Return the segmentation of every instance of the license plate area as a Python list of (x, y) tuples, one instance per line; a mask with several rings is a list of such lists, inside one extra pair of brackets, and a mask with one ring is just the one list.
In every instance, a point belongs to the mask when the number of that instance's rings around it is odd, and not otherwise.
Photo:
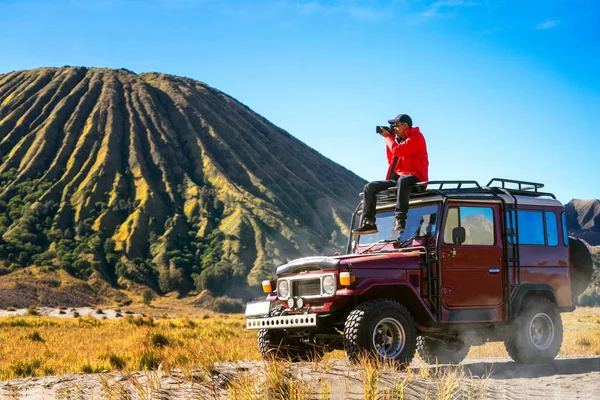
[(271, 308), (271, 301), (256, 301), (254, 302), (249, 302), (246, 304), (245, 317), (263, 317), (268, 315)]

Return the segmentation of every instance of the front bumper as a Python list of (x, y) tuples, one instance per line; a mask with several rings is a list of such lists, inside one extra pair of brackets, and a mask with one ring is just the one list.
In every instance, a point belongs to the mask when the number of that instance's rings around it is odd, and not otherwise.
[(255, 330), (262, 329), (281, 329), (292, 328), (317, 327), (317, 314), (298, 314), (296, 315), (288, 315), (273, 317), (247, 319), (247, 329)]

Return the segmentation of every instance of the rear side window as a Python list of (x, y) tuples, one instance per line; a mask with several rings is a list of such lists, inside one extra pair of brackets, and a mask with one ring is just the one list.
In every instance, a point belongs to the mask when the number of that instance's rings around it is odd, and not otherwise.
[(539, 211), (518, 211), (519, 244), (526, 245), (545, 245), (545, 236), (544, 229), (543, 212)]
[(545, 212), (546, 223), (546, 227), (547, 245), (550, 246), (558, 246), (558, 232), (556, 214), (552, 212)]
[[(518, 211), (518, 228), (519, 244), (525, 245), (558, 246), (558, 230), (556, 214), (552, 212), (534, 211)], [(507, 214), (508, 228), (512, 228), (514, 216), (514, 212)], [(514, 244), (512, 236), (509, 243)]]
[(452, 244), (452, 230), (456, 227), (461, 226), (465, 228), (466, 236), (466, 241), (461, 245), (494, 245), (494, 221), (492, 208), (478, 207), (451, 207), (448, 211), (444, 233), (444, 242), (448, 244)]
[(563, 239), (565, 245), (568, 246), (569, 244), (568, 233), (566, 217), (566, 213), (564, 211), (561, 216), (562, 223)]

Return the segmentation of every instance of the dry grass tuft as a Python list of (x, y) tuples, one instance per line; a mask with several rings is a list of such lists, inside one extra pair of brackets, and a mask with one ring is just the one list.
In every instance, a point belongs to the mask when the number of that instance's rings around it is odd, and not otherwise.
[(30, 333), (24, 336), (25, 339), (30, 340), (36, 342), (41, 342), (41, 343), (45, 342), (45, 341), (37, 330), (35, 330)]

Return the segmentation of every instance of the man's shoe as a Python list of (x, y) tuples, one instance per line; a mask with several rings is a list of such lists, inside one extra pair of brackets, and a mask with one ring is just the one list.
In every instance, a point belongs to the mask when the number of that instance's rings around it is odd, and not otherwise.
[(377, 227), (375, 224), (367, 223), (365, 224), (364, 224), (359, 228), (353, 230), (352, 233), (357, 235), (361, 235), (377, 233), (378, 231)]
[(403, 232), (405, 229), (406, 224), (406, 220), (404, 219), (396, 219), (395, 225), (394, 227), (394, 231), (399, 232)]

